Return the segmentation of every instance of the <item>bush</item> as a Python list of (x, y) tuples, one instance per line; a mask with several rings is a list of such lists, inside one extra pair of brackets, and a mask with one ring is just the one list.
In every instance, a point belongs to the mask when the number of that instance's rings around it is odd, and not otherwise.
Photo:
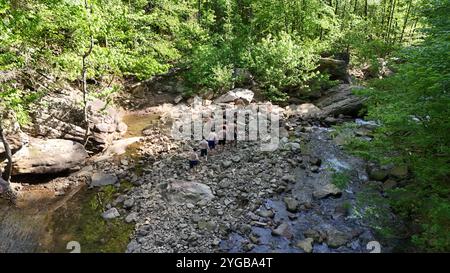
[(314, 54), (314, 44), (310, 42), (297, 41), (289, 34), (283, 32), (278, 36), (269, 35), (251, 48), (250, 51), (245, 53), (243, 57), (244, 61), (250, 70), (266, 91), (266, 95), (273, 100), (277, 101), (286, 99), (288, 97), (282, 91), (287, 88), (292, 87), (307, 87), (307, 82), (315, 76), (316, 61), (319, 57)]
[(448, 229), (450, 225), (450, 164), (450, 118), (450, 99), (448, 92), (450, 73), (450, 58), (448, 34), (449, 30), (448, 17), (450, 6), (446, 1), (432, 1), (430, 8), (427, 12), (428, 20), (432, 27), (427, 30), (428, 35), (422, 44), (402, 52), (401, 56), (406, 62), (398, 65), (396, 74), (383, 80), (376, 80), (371, 83), (371, 88), (362, 93), (369, 95), (368, 106), (368, 118), (379, 121), (381, 125), (374, 133), (374, 140), (366, 143), (353, 142), (352, 149), (359, 154), (380, 162), (394, 162), (408, 165), (413, 175), (412, 181), (403, 188), (393, 191), (389, 200), (396, 213), (412, 226), (411, 230), (415, 233), (411, 240), (419, 249), (430, 251), (450, 251), (450, 241)]

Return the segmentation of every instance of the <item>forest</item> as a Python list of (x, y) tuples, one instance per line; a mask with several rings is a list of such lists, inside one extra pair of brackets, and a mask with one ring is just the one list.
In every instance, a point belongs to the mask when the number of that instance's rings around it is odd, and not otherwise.
[[(364, 99), (364, 106), (354, 115), (379, 124), (371, 133), (371, 141), (354, 138), (345, 143), (344, 150), (350, 154), (382, 166), (391, 164), (406, 166), (409, 177), (388, 191), (385, 199), (396, 218), (406, 227), (403, 236), (406, 246), (402, 251), (421, 252), (446, 252), (450, 251), (450, 50), (450, 0), (445, 0), (0, 0), (0, 134), (5, 150), (0, 149), (0, 161), (4, 159), (3, 180), (8, 183), (14, 173), (12, 155), (15, 141), (8, 140), (18, 127), (29, 133), (36, 122), (33, 113), (43, 98), (69, 86), (73, 92), (81, 93), (79, 127), (85, 129), (78, 141), (85, 146), (90, 141), (91, 127), (90, 101), (101, 99), (111, 104), (118, 104), (131, 96), (130, 87), (160, 77), (177, 78), (176, 95), (188, 98), (195, 96), (214, 98), (236, 88), (248, 88), (258, 94), (258, 98), (284, 107), (293, 103), (308, 102), (322, 93), (343, 83), (361, 86), (354, 94)], [(320, 69), (325, 66), (322, 60), (335, 60), (339, 64), (345, 63), (344, 76), (336, 76), (340, 68)], [(337, 131), (345, 130), (353, 125), (333, 124)], [(389, 227), (378, 226), (379, 233), (388, 236)]]

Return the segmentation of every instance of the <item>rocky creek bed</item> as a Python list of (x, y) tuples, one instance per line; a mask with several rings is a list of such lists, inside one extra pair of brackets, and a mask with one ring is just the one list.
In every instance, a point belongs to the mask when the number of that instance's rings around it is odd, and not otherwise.
[[(226, 149), (212, 152), (207, 162), (203, 160), (195, 172), (188, 170), (187, 153), (199, 142), (171, 139), (169, 127), (174, 114), (192, 110), (184, 104), (177, 106), (164, 104), (123, 117), (129, 131), (121, 139), (112, 141), (102, 152), (90, 157), (86, 164), (70, 175), (53, 179), (43, 184), (13, 184), (24, 192), (32, 192), (16, 208), (0, 203), (0, 252), (69, 252), (66, 247), (69, 241), (80, 242), (82, 252), (344, 252), (367, 252), (366, 244), (377, 239), (361, 215), (363, 208), (358, 206), (357, 194), (371, 184), (378, 187), (374, 194), (381, 195), (380, 182), (370, 181), (373, 175), (366, 172), (367, 163), (344, 152), (340, 146), (341, 140), (332, 129), (322, 127), (319, 109), (311, 104), (300, 105), (297, 110), (284, 110), (284, 117), (281, 123), (281, 142), (279, 148), (272, 152), (262, 151), (258, 142), (242, 141), (235, 146), (227, 145)], [(325, 123), (334, 124), (338, 118), (326, 117)], [(325, 106), (328, 115), (335, 110), (332, 106)], [(367, 124), (359, 122), (359, 128), (365, 130)], [(390, 251), (392, 246), (384, 246), (383, 251)]]

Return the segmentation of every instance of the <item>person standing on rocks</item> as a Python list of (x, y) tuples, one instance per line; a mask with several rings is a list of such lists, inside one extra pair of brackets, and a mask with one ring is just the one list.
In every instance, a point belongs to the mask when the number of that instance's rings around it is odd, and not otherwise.
[(203, 137), (199, 145), (200, 147), (200, 157), (205, 157), (206, 161), (208, 161), (208, 156), (209, 144), (207, 140)]
[(237, 144), (237, 137), (236, 124), (234, 122), (230, 122), (232, 123), (229, 123), (226, 129), (227, 133), (227, 138), (236, 148)]
[(213, 131), (211, 131), (208, 136), (208, 144), (210, 151), (214, 150), (217, 142), (217, 134)]
[(221, 130), (220, 129), (218, 136), (219, 134), (219, 139), (218, 144), (222, 146), (221, 150), (223, 150), (225, 147), (227, 139), (227, 126), (225, 125), (224, 124)]
[(199, 164), (199, 159), (197, 151), (197, 148), (193, 148), (193, 149), (189, 155), (189, 163), (190, 169), (192, 169)]

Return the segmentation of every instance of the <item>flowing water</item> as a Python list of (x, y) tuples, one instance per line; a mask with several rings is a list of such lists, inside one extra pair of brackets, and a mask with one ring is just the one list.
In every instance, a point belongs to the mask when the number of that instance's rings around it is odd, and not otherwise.
[[(63, 196), (55, 196), (53, 192), (46, 190), (45, 183), (51, 182), (52, 177), (39, 177), (27, 175), (23, 177), (15, 178), (20, 182), (32, 182), (23, 197), (14, 205), (0, 198), (0, 253), (55, 252), (71, 252), (67, 247), (69, 242), (74, 241), (79, 242), (81, 246), (81, 252), (124, 252), (129, 239), (129, 234), (133, 231), (133, 226), (118, 219), (106, 222), (101, 216), (105, 202), (109, 202), (119, 194), (121, 190), (113, 187), (107, 187), (97, 190), (88, 189), (84, 184), (73, 187)], [(128, 126), (127, 138), (141, 136), (143, 130), (154, 124), (159, 117), (155, 114), (132, 114), (124, 116), (124, 121)]]

